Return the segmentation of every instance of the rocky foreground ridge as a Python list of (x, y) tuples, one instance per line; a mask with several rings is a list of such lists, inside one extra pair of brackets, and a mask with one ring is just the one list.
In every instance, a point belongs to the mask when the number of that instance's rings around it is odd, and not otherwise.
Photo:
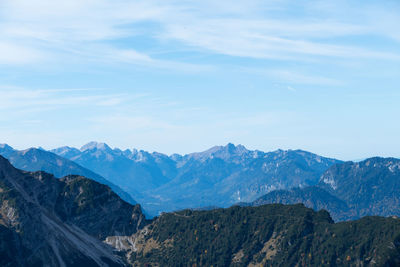
[(133, 234), (145, 223), (145, 219), (141, 212), (140, 205), (133, 206), (122, 200), (106, 186), (80, 176), (68, 176), (58, 180), (52, 175), (42, 172), (25, 172), (14, 168), (7, 160), (0, 156), (0, 266), (75, 266), (79, 265), (94, 266), (124, 266), (123, 260), (113, 252), (112, 248), (101, 242), (107, 236), (114, 235)]

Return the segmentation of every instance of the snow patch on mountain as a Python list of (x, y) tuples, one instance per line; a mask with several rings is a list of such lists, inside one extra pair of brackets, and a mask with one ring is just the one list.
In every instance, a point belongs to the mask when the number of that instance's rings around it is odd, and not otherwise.
[(324, 176), (322, 180), (324, 183), (330, 185), (330, 187), (334, 190), (338, 189), (337, 188), (337, 184), (332, 176), (326, 175), (328, 176)]

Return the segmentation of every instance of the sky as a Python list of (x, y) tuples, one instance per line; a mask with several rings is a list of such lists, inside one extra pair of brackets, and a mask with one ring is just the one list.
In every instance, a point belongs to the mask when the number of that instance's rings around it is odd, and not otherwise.
[(49, 149), (65, 145), (79, 147), (92, 140), (108, 143), (112, 147), (141, 149), (169, 154), (201, 151), (215, 145), (223, 145), (229, 142), (264, 151), (279, 149), (302, 149), (326, 156), (347, 160), (378, 156), (400, 157), (400, 2), (395, 0), (319, 1), (254, 0), (238, 1), (145, 0), (0, 0), (0, 143), (7, 143), (18, 149), (40, 146)]

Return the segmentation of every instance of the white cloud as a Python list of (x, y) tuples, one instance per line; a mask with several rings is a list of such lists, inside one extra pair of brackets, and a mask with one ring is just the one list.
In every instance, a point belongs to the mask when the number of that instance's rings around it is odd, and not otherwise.
[[(0, 64), (11, 64), (31, 62), (42, 63), (44, 58), (52, 56), (55, 62), (62, 61), (66, 64), (72, 60), (86, 63), (96, 61), (100, 61), (104, 63), (125, 63), (151, 66), (156, 68), (202, 70), (208, 67), (201, 66), (197, 69), (195, 65), (165, 60), (158, 60), (143, 52), (139, 52), (134, 47), (122, 48), (108, 43), (121, 38), (134, 36), (145, 29), (132, 25), (138, 22), (153, 20), (160, 17), (166, 12), (164, 7), (156, 5), (152, 2), (132, 1), (82, 0), (59, 1), (37, 0), (5, 0), (0, 4), (3, 11), (0, 21), (0, 47), (3, 51), (0, 55)], [(2, 40), (8, 43), (2, 45)], [(18, 44), (25, 43), (24, 47)]]
[(45, 58), (44, 54), (40, 51), (34, 48), (28, 46), (24, 46), (16, 43), (6, 42), (2, 42), (0, 39), (0, 64), (5, 64), (10, 65), (8, 64), (17, 65), (28, 64), (36, 62), (40, 60), (44, 60)]
[(303, 84), (324, 85), (332, 85), (336, 86), (343, 85), (343, 82), (335, 79), (319, 76), (315, 75), (311, 75), (295, 72), (284, 70), (274, 70), (270, 71), (266, 71), (266, 74), (272, 77), (282, 81), (299, 84)]
[[(166, 60), (156, 59), (146, 54), (138, 52), (132, 49), (117, 49), (110, 47), (101, 46), (97, 46), (92, 49), (88, 49), (86, 55), (92, 55), (89, 57), (94, 60), (108, 63), (110, 62), (115, 63), (140, 65), (145, 67), (149, 67), (159, 69), (164, 69), (178, 71), (189, 72), (210, 71), (216, 68), (210, 65), (200, 64), (194, 64), (175, 61), (170, 60)], [(103, 56), (100, 58), (95, 56), (100, 54)]]
[(26, 109), (30, 112), (34, 110), (42, 111), (42, 110), (50, 108), (58, 108), (66, 106), (78, 106), (95, 105), (110, 106), (117, 105), (129, 98), (127, 96), (119, 94), (105, 94), (98, 91), (102, 90), (86, 89), (62, 89), (48, 90), (30, 89), (8, 86), (0, 87), (0, 97), (1, 101), (0, 110), (8, 111)]
[[(63, 61), (67, 61), (71, 55), (76, 59), (87, 60), (101, 60), (106, 63), (124, 61), (130, 64), (146, 65), (159, 68), (186, 69), (186, 63), (153, 58), (147, 51), (139, 51), (134, 42), (124, 49), (111, 42), (122, 38), (143, 35), (156, 41), (159, 37), (162, 47), (164, 41), (176, 40), (193, 48), (231, 56), (267, 59), (306, 60), (309, 56), (318, 57), (323, 56), (347, 58), (374, 58), (388, 60), (400, 60), (397, 53), (377, 50), (360, 43), (337, 42), (332, 39), (350, 36), (380, 35), (399, 40), (399, 31), (395, 26), (399, 19), (397, 14), (385, 7), (375, 8), (371, 4), (358, 2), (352, 4), (342, 1), (335, 2), (335, 6), (319, 1), (295, 3), (283, 0), (266, 2), (257, 0), (241, 1), (180, 1), (74, 0), (65, 1), (35, 0), (3, 0), (0, 4), (0, 48), (6, 52), (0, 54), (0, 64), (15, 64), (31, 62), (40, 62), (47, 57), (62, 57)], [(389, 16), (376, 17), (384, 11), (389, 11)], [(288, 15), (296, 8), (301, 9), (297, 14)], [(349, 10), (347, 14), (339, 13), (344, 7)], [(199, 70), (209, 69), (200, 65)], [(145, 23), (151, 23), (157, 27), (151, 27)], [(192, 63), (192, 69), (196, 69)]]
[(274, 68), (265, 69), (261, 68), (238, 68), (237, 72), (247, 72), (263, 76), (266, 76), (272, 80), (276, 82), (283, 83), (297, 84), (316, 85), (338, 86), (342, 86), (346, 83), (341, 80), (329, 77), (318, 75), (314, 73), (310, 74), (305, 71), (298, 71)]
[(53, 42), (61, 42), (92, 41), (110, 39), (132, 35), (131, 31), (122, 28), (123, 25), (156, 17), (160, 14), (162, 8), (140, 1), (127, 1), (117, 0), (113, 1), (101, 0), (71, 0), (67, 1), (31, 0), (4, 0), (1, 8), (5, 11), (2, 15), (5, 26), (2, 27), (4, 32), (17, 37), (26, 37)]
[(369, 33), (370, 29), (363, 26), (348, 24), (327, 22), (319, 20), (311, 23), (303, 20), (289, 22), (280, 20), (260, 20), (238, 19), (211, 19), (193, 18), (182, 24), (175, 23), (167, 25), (167, 30), (162, 36), (165, 38), (173, 38), (181, 41), (193, 46), (204, 48), (217, 53), (233, 56), (271, 59), (304, 59), (305, 56), (321, 56), (349, 58), (367, 58), (400, 59), (399, 54), (371, 50), (367, 48), (351, 45), (341, 45), (332, 43), (330, 38), (364, 34)]
[(297, 90), (291, 86), (287, 86), (287, 88), (289, 91), (296, 92)]

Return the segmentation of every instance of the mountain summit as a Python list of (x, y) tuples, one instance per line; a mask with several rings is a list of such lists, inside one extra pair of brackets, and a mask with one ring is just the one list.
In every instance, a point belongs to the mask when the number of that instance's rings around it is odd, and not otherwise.
[(192, 153), (185, 156), (184, 158), (189, 159), (204, 161), (211, 158), (219, 158), (225, 160), (230, 160), (233, 158), (245, 158), (254, 154), (254, 152), (246, 149), (243, 145), (239, 145), (235, 146), (234, 144), (230, 143), (229, 143), (225, 146), (215, 146), (203, 152)]
[(88, 150), (96, 150), (111, 151), (111, 149), (108, 145), (104, 143), (100, 143), (98, 142), (92, 141), (81, 147), (80, 150), (82, 152), (84, 152)]
[(94, 142), (90, 142), (80, 149), (62, 147), (51, 151), (65, 157), (88, 169), (100, 174), (108, 180), (130, 193), (132, 197), (143, 205), (144, 209), (152, 215), (157, 215), (162, 212), (192, 207), (204, 207), (215, 206), (226, 207), (241, 201), (251, 201), (273, 190), (307, 186), (317, 184), (322, 173), (331, 166), (341, 161), (322, 157), (302, 150), (279, 150), (271, 152), (267, 152), (248, 150), (242, 145), (235, 145), (231, 143), (224, 146), (215, 146), (205, 151), (182, 155), (175, 154), (170, 156), (155, 152), (151, 153), (141, 150), (123, 150), (116, 148), (110, 148), (107, 144)]

